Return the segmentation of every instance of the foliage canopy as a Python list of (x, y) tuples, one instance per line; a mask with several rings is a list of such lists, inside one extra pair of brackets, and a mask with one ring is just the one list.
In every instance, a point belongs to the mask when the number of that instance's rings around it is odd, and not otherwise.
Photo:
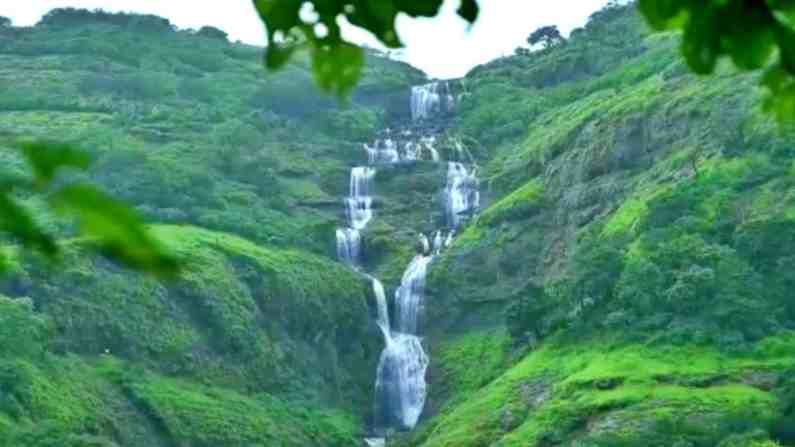
[[(767, 68), (763, 83), (771, 92), (767, 105), (781, 118), (795, 116), (795, 24), (795, 0), (769, 0), (765, 1), (751, 0), (639, 0), (639, 9), (651, 25), (658, 30), (677, 29), (683, 31), (682, 52), (692, 71), (701, 74), (708, 74), (713, 72), (719, 59), (727, 55), (740, 69), (749, 70)], [(769, 64), (775, 54), (777, 59), (773, 65)]]
[[(365, 0), (311, 0), (306, 2), (293, 0), (254, 0), (254, 4), (267, 29), (267, 40), (266, 65), (270, 68), (278, 68), (284, 65), (295, 51), (307, 47), (311, 53), (316, 81), (324, 89), (342, 96), (349, 92), (356, 84), (360, 76), (364, 60), (361, 48), (343, 37), (338, 19), (342, 17), (353, 25), (371, 32), (388, 48), (398, 48), (402, 44), (395, 28), (395, 22), (398, 14), (403, 13), (413, 17), (431, 17), (437, 14), (442, 4), (443, 0), (381, 0), (377, 2)], [(476, 20), (479, 10), (476, 0), (463, 0), (458, 10), (460, 16), (471, 23)]]

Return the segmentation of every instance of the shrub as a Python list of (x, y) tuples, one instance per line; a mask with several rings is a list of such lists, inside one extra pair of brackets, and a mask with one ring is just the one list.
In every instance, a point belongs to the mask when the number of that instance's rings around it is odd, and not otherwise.
[(197, 33), (197, 35), (213, 39), (223, 40), (221, 41), (227, 42), (228, 37), (227, 33), (217, 28), (210, 26), (203, 26)]

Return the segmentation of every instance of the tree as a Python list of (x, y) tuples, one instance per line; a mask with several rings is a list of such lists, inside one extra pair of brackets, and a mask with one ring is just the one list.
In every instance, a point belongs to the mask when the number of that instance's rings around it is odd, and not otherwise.
[(204, 26), (197, 31), (197, 35), (219, 40), (228, 41), (228, 34), (220, 29), (210, 26)]
[(10, 27), (12, 26), (12, 22), (11, 19), (8, 18), (3, 16), (0, 16), (0, 28), (5, 28)]
[(531, 53), (530, 49), (523, 47), (517, 47), (515, 50), (515, 55), (518, 56), (529, 56)]
[(506, 325), (513, 340), (520, 342), (525, 342), (528, 338), (533, 337), (539, 340), (544, 334), (545, 318), (553, 304), (545, 293), (543, 288), (532, 284), (527, 284), (513, 299), (510, 306), (506, 310)]
[(540, 43), (545, 50), (564, 41), (564, 39), (556, 25), (551, 25), (539, 28), (530, 35), (527, 39), (528, 44), (532, 47)]

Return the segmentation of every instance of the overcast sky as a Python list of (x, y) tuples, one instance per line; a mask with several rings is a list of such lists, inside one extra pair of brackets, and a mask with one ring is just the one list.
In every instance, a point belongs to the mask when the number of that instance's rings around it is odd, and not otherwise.
[[(434, 77), (445, 78), (461, 76), (476, 65), (512, 52), (535, 29), (542, 25), (555, 24), (565, 33), (578, 26), (583, 25), (589, 16), (606, 4), (608, 0), (480, 0), (481, 16), (472, 30), (454, 14), (458, 0), (447, 0), (441, 15), (433, 19), (416, 20), (400, 16), (397, 29), (407, 46), (403, 58)], [(132, 11), (159, 15), (167, 18), (180, 28), (198, 28), (204, 25), (211, 25), (227, 31), (232, 39), (254, 44), (264, 44), (264, 30), (254, 11), (250, 0), (0, 0), (0, 15), (11, 18), (17, 26), (34, 24), (49, 10), (58, 7), (100, 8), (111, 11)], [(351, 30), (348, 35), (357, 42), (373, 43), (373, 38), (364, 33)]]

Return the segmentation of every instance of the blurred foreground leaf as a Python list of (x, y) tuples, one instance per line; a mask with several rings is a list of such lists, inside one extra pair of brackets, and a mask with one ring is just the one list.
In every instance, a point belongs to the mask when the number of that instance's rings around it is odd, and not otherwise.
[(10, 234), (16, 238), (26, 246), (36, 249), (49, 256), (54, 255), (57, 251), (57, 247), (52, 238), (43, 232), (35, 221), (28, 213), (28, 212), (10, 198), (6, 191), (0, 194), (0, 229)]
[[(651, 26), (659, 30), (683, 30), (682, 52), (688, 64), (693, 71), (700, 74), (708, 74), (713, 72), (719, 60), (724, 57), (731, 59), (738, 68), (745, 70), (767, 69), (763, 85), (769, 90), (765, 105), (781, 120), (795, 120), (795, 96), (792, 91), (795, 73), (795, 1), (791, 0), (638, 0), (638, 7)], [(774, 54), (778, 60), (773, 62)]]
[(91, 162), (90, 157), (84, 152), (68, 144), (55, 142), (34, 141), (36, 142), (19, 142), (17, 146), (24, 156), (31, 167), (36, 178), (37, 184), (41, 187), (48, 186), (53, 180), (58, 170), (69, 167), (84, 170), (88, 168)]
[(72, 185), (62, 189), (51, 196), (50, 201), (54, 209), (63, 213), (76, 216), (80, 224), (82, 233), (96, 243), (100, 251), (112, 258), (140, 270), (152, 273), (167, 275), (176, 273), (178, 266), (176, 259), (165, 250), (156, 239), (151, 236), (138, 216), (128, 207), (89, 185)]
[(52, 191), (53, 184), (60, 172), (67, 167), (83, 171), (90, 166), (90, 157), (84, 152), (70, 144), (41, 141), (24, 141), (5, 136), (9, 141), (6, 146), (20, 153), (30, 167), (33, 179), (7, 175), (0, 182), (0, 229), (20, 242), (23, 247), (35, 250), (51, 257), (58, 253), (58, 247), (53, 236), (46, 233), (27, 210), (19, 204), (17, 195), (49, 194), (49, 204), (59, 213), (77, 218), (82, 233), (96, 249), (110, 258), (142, 271), (163, 275), (170, 275), (177, 272), (178, 266), (176, 259), (165, 251), (134, 212), (128, 206), (116, 201), (90, 185), (74, 184)]
[[(266, 66), (270, 69), (276, 69), (287, 63), (291, 54), (299, 48), (308, 48), (311, 52), (316, 81), (322, 89), (344, 97), (355, 86), (360, 76), (363, 54), (360, 47), (342, 36), (340, 24), (343, 19), (353, 25), (370, 32), (388, 48), (398, 48), (403, 45), (394, 26), (398, 14), (402, 13), (412, 17), (432, 17), (438, 13), (444, 0), (253, 0), (254, 6), (266, 27), (267, 35)], [(465, 20), (471, 23), (475, 21), (480, 11), (476, 0), (463, 0), (457, 12)]]

